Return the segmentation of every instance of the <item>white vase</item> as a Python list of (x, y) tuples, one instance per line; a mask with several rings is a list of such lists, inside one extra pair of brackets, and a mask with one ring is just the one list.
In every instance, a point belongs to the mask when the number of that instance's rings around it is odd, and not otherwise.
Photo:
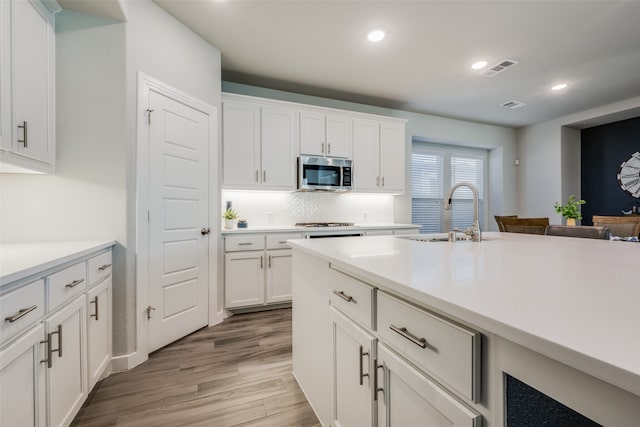
[(233, 229), (236, 227), (237, 219), (225, 219), (225, 223), (224, 228), (227, 229)]

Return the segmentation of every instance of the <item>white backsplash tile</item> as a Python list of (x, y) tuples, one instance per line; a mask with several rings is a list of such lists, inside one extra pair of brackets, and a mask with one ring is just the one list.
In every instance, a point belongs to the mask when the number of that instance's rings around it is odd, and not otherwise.
[(226, 206), (226, 201), (231, 201), (233, 209), (237, 210), (241, 219), (247, 219), (249, 226), (292, 225), (298, 222), (312, 222), (316, 221), (329, 222), (353, 222), (357, 224), (370, 223), (394, 223), (394, 200), (392, 195), (379, 194), (334, 193), (312, 192), (275, 192), (253, 191), (239, 191), (223, 190), (222, 195), (222, 207)]

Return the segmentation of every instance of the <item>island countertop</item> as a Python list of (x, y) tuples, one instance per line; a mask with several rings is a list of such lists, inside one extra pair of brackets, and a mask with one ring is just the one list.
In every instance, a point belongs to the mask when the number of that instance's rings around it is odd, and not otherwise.
[(289, 241), (294, 249), (309, 253), (380, 288), (504, 338), (640, 396), (640, 282), (639, 277), (640, 243), (505, 233), (484, 233), (482, 242), (425, 242), (409, 240), (405, 236), (355, 237)]

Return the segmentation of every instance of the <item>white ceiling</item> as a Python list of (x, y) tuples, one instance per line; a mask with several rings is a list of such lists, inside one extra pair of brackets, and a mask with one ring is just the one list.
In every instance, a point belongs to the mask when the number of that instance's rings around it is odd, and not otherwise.
[[(519, 127), (631, 98), (640, 95), (640, 1), (399, 1), (338, 1), (300, 0), (294, 1), (246, 0), (153, 0), (157, 4), (222, 51), (223, 80), (319, 96), (514, 127)], [(486, 59), (491, 65), (507, 58), (519, 61), (516, 65), (491, 78), (479, 76), (470, 66), (475, 60)], [(383, 28), (388, 37), (377, 45), (367, 42), (366, 33), (373, 28)], [(528, 105), (512, 111), (498, 106), (507, 101), (522, 101)], [(549, 86), (561, 81), (570, 83), (569, 88), (560, 93), (552, 93)]]

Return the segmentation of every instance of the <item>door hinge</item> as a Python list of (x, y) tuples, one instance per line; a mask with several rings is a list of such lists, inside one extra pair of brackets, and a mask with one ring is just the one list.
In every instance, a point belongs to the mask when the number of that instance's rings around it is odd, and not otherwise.
[(156, 309), (153, 307), (149, 305), (145, 310), (147, 315), (147, 319), (150, 320), (151, 318), (151, 311), (155, 311)]
[(155, 111), (152, 109), (147, 109), (145, 110), (146, 112), (148, 125), (152, 124), (151, 123), (151, 113)]

